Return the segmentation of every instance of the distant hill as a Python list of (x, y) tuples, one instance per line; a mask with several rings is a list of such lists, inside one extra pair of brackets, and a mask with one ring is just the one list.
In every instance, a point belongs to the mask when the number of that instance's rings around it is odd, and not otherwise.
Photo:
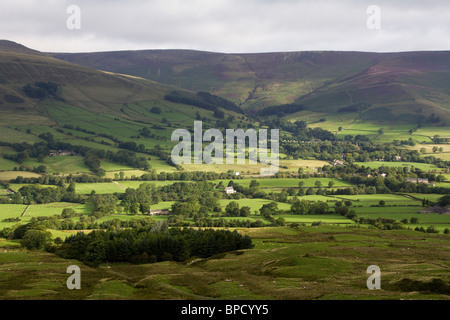
[(450, 51), (432, 52), (379, 53), (357, 52), (300, 52), (245, 54), (228, 54), (182, 50), (145, 50), (95, 53), (53, 54), (56, 58), (97, 69), (137, 76), (162, 83), (173, 85), (196, 92), (205, 91), (229, 99), (242, 108), (254, 112), (272, 107), (268, 110), (259, 112), (263, 115), (276, 115), (276, 106), (280, 106), (279, 116), (304, 111), (323, 113), (354, 113), (357, 118), (372, 121), (385, 121), (415, 123), (426, 122), (433, 125), (450, 125)]
[(27, 85), (33, 85), (37, 82), (51, 82), (57, 84), (61, 87), (60, 98), (68, 104), (90, 111), (94, 110), (101, 113), (119, 113), (123, 103), (148, 99), (162, 99), (166, 91), (160, 84), (149, 85), (150, 81), (145, 84), (134, 79), (106, 73), (66, 62), (42, 55), (5, 52), (0, 52), (0, 109), (4, 112), (9, 111), (13, 112), (18, 110), (32, 112), (38, 112), (37, 106), (39, 101), (36, 97), (27, 95), (23, 88)]
[[(0, 120), (0, 124), (16, 124), (31, 115), (48, 118), (48, 112), (42, 108), (43, 103), (49, 105), (64, 104), (96, 114), (107, 114), (134, 121), (146, 121), (141, 112), (127, 110), (128, 106), (135, 103), (146, 102), (163, 109), (174, 104), (165, 99), (166, 95), (175, 90), (183, 90), (176, 87), (162, 84), (143, 78), (97, 70), (60, 60), (50, 56), (9, 41), (0, 41), (0, 110), (6, 123)], [(220, 101), (221, 105), (216, 105), (213, 101), (209, 101), (212, 110), (227, 105)], [(200, 107), (184, 106), (186, 108), (202, 111)], [(150, 112), (151, 106), (142, 112)], [(11, 118), (13, 122), (9, 122), (5, 120)], [(52, 123), (52, 120), (46, 121), (44, 123)], [(44, 91), (50, 88), (49, 92)], [(196, 94), (187, 92), (186, 94)], [(156, 122), (161, 123), (160, 119)]]
[(28, 54), (41, 55), (45, 55), (45, 54), (35, 50), (29, 48), (15, 42), (7, 40), (0, 40), (0, 52), (19, 53)]
[[(0, 49), (0, 143), (33, 142), (42, 141), (40, 134), (51, 133), (59, 141), (72, 143), (98, 149), (116, 151), (130, 142), (148, 149), (158, 146), (158, 150), (171, 151), (171, 135), (175, 128), (192, 128), (195, 119), (203, 120), (205, 127), (236, 126), (237, 121), (243, 125), (250, 122), (242, 113), (240, 108), (227, 100), (207, 93), (188, 91), (180, 88), (131, 75), (102, 71), (60, 60), (50, 56), (7, 41), (1, 41)], [(182, 100), (172, 99), (175, 91)]]

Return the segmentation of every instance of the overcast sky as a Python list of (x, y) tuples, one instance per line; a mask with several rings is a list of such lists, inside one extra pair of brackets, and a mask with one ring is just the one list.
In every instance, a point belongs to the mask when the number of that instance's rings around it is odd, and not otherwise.
[[(0, 38), (14, 41), (43, 52), (82, 52), (147, 49), (191, 49), (229, 53), (297, 51), (316, 50), (368, 51), (381, 52), (431, 50), (450, 50), (450, 1), (445, 0), (233, 0), (0, 0)], [(79, 29), (71, 29), (66, 25), (77, 28), (77, 12), (67, 10), (72, 4), (80, 8)], [(380, 8), (380, 15), (368, 9), (372, 4)]]

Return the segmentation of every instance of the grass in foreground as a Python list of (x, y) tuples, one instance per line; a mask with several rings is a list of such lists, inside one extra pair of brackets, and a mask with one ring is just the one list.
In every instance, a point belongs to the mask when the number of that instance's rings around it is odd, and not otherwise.
[[(409, 292), (397, 284), (405, 278), (426, 282), (438, 278), (448, 283), (450, 279), (448, 271), (450, 258), (450, 237), (445, 235), (427, 235), (411, 231), (385, 231), (327, 226), (320, 227), (241, 229), (240, 232), (251, 235), (255, 248), (223, 254), (207, 259), (195, 259), (187, 263), (164, 262), (142, 265), (120, 264), (106, 264), (94, 269), (75, 261), (64, 260), (52, 254), (39, 251), (25, 251), (6, 241), (0, 241), (0, 299), (212, 299), (235, 299), (239, 300), (282, 299), (302, 300), (331, 299), (450, 299), (450, 295), (433, 292)], [(80, 265), (82, 274), (82, 290), (68, 290), (65, 283), (68, 277), (65, 270), (72, 264)], [(368, 290), (366, 286), (366, 268), (374, 264), (381, 268), (381, 290)]]

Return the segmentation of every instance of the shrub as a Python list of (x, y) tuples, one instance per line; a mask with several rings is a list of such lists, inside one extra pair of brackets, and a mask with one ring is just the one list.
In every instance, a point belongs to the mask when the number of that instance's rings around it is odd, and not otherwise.
[(431, 292), (443, 294), (450, 294), (450, 285), (442, 280), (435, 278), (428, 282), (413, 280), (406, 278), (396, 283), (396, 287), (402, 291), (407, 292), (412, 292), (416, 291), (421, 292)]
[(430, 226), (426, 229), (426, 233), (439, 233), (439, 232), (434, 226)]
[(21, 240), (21, 246), (25, 247), (26, 249), (33, 250), (37, 250), (41, 249), (46, 245), (51, 242), (52, 238), (52, 236), (50, 232), (42, 230), (33, 230), (33, 229), (26, 232)]
[(157, 107), (152, 107), (150, 111), (151, 112), (155, 114), (161, 114), (161, 108)]

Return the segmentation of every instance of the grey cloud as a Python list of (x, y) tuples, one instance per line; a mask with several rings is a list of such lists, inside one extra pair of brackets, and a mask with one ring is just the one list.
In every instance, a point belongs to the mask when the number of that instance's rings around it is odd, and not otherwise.
[[(313, 50), (378, 51), (446, 50), (450, 41), (450, 23), (447, 18), (450, 7), (448, 1), (364, 0), (215, 0), (132, 0), (128, 1), (112, 0), (2, 0), (0, 7), (0, 38), (12, 40), (42, 51), (70, 51), (74, 52), (136, 49), (171, 48), (181, 48), (225, 52), (255, 52)], [(82, 26), (81, 30), (68, 30), (64, 24), (68, 16), (65, 11), (70, 4), (80, 5)], [(367, 15), (366, 10), (371, 3), (381, 7), (382, 30), (369, 30), (366, 26)]]

